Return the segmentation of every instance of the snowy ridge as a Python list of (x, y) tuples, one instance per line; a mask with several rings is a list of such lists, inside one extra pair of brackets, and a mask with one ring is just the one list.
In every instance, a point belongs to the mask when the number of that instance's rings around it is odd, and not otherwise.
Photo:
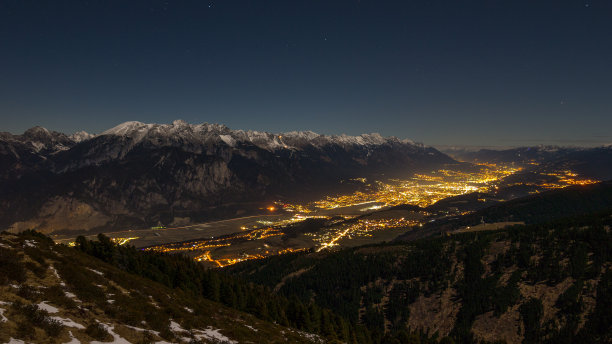
[(146, 140), (152, 142), (163, 145), (173, 141), (194, 144), (221, 143), (231, 147), (235, 147), (245, 143), (254, 145), (267, 150), (288, 149), (301, 149), (308, 146), (322, 147), (326, 145), (335, 144), (345, 146), (374, 146), (395, 143), (393, 144), (415, 145), (412, 140), (402, 140), (395, 137), (386, 138), (377, 133), (355, 136), (343, 135), (324, 135), (315, 133), (311, 131), (295, 131), (277, 134), (248, 130), (232, 130), (224, 125), (204, 123), (200, 124), (189, 124), (181, 120), (177, 120), (170, 124), (149, 124), (133, 121), (123, 123), (103, 132), (98, 136), (120, 136), (128, 138), (135, 144)]
[(21, 135), (15, 135), (8, 133), (0, 133), (0, 143), (7, 147), (14, 155), (19, 158), (20, 154), (16, 154), (16, 150), (22, 151), (26, 151), (31, 153), (45, 155), (54, 154), (59, 152), (68, 150), (78, 143), (91, 139), (94, 135), (81, 131), (68, 136), (62, 133), (49, 130), (40, 126), (36, 126), (27, 130)]
[(78, 131), (68, 137), (74, 141), (74, 142), (78, 143), (83, 141), (88, 140), (96, 136), (96, 135), (88, 133), (84, 131)]

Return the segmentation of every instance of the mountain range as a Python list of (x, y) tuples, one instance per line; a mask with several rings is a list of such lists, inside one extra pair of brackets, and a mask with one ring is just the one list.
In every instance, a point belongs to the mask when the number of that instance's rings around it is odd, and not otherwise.
[(267, 202), (278, 199), (314, 197), (334, 188), (347, 187), (342, 181), (357, 177), (406, 175), (413, 172), (440, 167), (456, 161), (433, 148), (407, 140), (373, 134), (355, 136), (339, 135), (327, 136), (308, 131), (277, 134), (254, 131), (232, 130), (220, 124), (191, 124), (178, 120), (170, 124), (147, 124), (139, 122), (126, 122), (95, 136), (84, 132), (68, 135), (37, 127), (28, 130), (21, 135), (0, 134), (0, 203), (4, 210), (0, 216), (0, 228), (17, 231), (34, 228), (47, 233), (69, 230), (103, 230), (107, 228), (138, 228), (158, 224), (184, 223), (253, 213)]

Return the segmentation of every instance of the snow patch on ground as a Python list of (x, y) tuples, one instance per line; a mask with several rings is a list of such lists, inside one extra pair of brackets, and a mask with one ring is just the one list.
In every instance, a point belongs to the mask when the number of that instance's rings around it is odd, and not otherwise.
[(170, 329), (174, 332), (185, 332), (186, 330), (182, 328), (180, 324), (176, 323), (175, 321), (171, 321), (170, 324)]
[[(237, 344), (238, 342), (231, 339), (221, 334), (219, 329), (213, 329), (210, 325), (207, 329), (203, 330), (195, 329), (191, 331), (194, 337), (199, 340), (211, 340)], [(190, 332), (183, 329), (181, 325), (174, 321), (170, 321), (170, 329), (174, 332), (180, 334)], [(181, 340), (189, 342), (190, 338), (184, 336)]]
[(194, 313), (194, 310), (190, 308), (186, 307), (183, 308), (190, 313)]
[(90, 268), (87, 269), (99, 275), (103, 276), (105, 274), (99, 271), (91, 268)]
[[(181, 327), (181, 325), (174, 321), (171, 321), (170, 324), (170, 330), (176, 334), (186, 334), (187, 331)], [(181, 340), (185, 342), (190, 342), (190, 338), (188, 337), (182, 337)]]
[(319, 336), (315, 334), (305, 332), (301, 331), (297, 331), (300, 335), (304, 337), (313, 342), (318, 343), (324, 343), (325, 341)]
[(5, 310), (6, 309), (0, 308), (0, 322), (6, 322), (8, 321), (8, 317), (7, 319), (5, 315), (4, 317), (4, 312)]
[(0, 242), (0, 247), (8, 249), (12, 248), (10, 246), (3, 244), (5, 243)]
[(63, 343), (66, 344), (81, 344), (81, 343), (78, 339), (74, 337), (71, 331), (69, 331), (69, 333), (71, 340), (69, 342)]
[(78, 303), (82, 303), (82, 301), (78, 299), (76, 295), (74, 293), (66, 291), (64, 291), (65, 296), (74, 300), (74, 301)]
[(48, 301), (43, 301), (36, 305), (41, 309), (46, 311), (49, 313), (54, 314), (52, 313), (57, 313), (59, 312), (58, 308), (52, 306), (46, 303)]
[(246, 325), (244, 326), (255, 332), (256, 332), (259, 330), (249, 325)]
[(8, 344), (25, 344), (25, 342), (21, 340), (17, 339), (15, 339), (11, 337), (9, 341), (9, 342), (5, 343)]
[(209, 326), (206, 330), (193, 330), (194, 336), (196, 339), (200, 340), (204, 339), (211, 340), (215, 340), (230, 343), (235, 343), (237, 344), (238, 342), (231, 339), (221, 334), (219, 329), (213, 329), (213, 328)]
[(49, 317), (52, 319), (58, 321), (63, 325), (67, 327), (70, 327), (80, 329), (85, 329), (85, 326), (81, 325), (82, 324), (77, 323), (72, 320), (68, 318), (62, 318), (58, 316), (53, 316), (55, 317)]
[(23, 246), (24, 247), (36, 247), (36, 241), (32, 240), (25, 240)]
[(49, 268), (52, 272), (56, 278), (61, 279), (57, 271), (53, 265), (50, 265)]
[(63, 281), (59, 275), (57, 271), (52, 264), (49, 268), (51, 270), (54, 275), (60, 282), (59, 281), (60, 286), (65, 287), (66, 285)]
[(160, 306), (159, 306), (151, 295), (149, 295), (150, 304), (155, 307), (155, 308), (160, 309)]
[(106, 344), (110, 343), (115, 344), (131, 344), (131, 343), (114, 332), (114, 326), (112, 326), (102, 323), (100, 323), (109, 333), (113, 338), (113, 342), (104, 342), (92, 341), (91, 344)]
[(125, 327), (135, 331), (142, 332), (149, 332), (154, 334), (158, 336), (159, 336), (159, 332), (157, 331), (150, 330), (136, 327), (127, 325), (122, 325)]

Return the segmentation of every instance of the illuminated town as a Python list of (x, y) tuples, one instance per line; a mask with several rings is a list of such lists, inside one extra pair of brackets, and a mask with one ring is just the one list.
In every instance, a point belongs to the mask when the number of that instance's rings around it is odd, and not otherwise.
[(244, 229), (244, 231), (232, 235), (215, 238), (153, 246), (145, 249), (146, 250), (169, 253), (175, 253), (180, 252), (192, 255), (195, 253), (194, 259), (200, 262), (211, 262), (221, 267), (233, 264), (250, 259), (260, 259), (267, 256), (293, 252), (293, 250), (289, 249), (278, 250), (273, 252), (269, 250), (253, 255), (242, 253), (238, 257), (214, 259), (211, 255), (212, 250), (248, 241), (261, 240), (272, 237), (284, 235), (280, 227), (271, 227), (267, 226), (265, 227), (250, 229)]
[[(187, 254), (196, 260), (217, 267), (222, 267), (253, 259), (260, 259), (273, 255), (309, 250), (320, 251), (336, 248), (356, 240), (362, 242), (380, 242), (383, 234), (394, 230), (395, 235), (399, 235), (401, 231), (409, 231), (429, 220), (433, 215), (423, 210), (417, 212), (420, 216), (404, 217), (370, 218), (358, 216), (400, 205), (411, 205), (425, 208), (443, 199), (474, 192), (493, 193), (501, 186), (527, 185), (536, 187), (535, 191), (565, 187), (573, 185), (585, 185), (598, 182), (594, 180), (580, 178), (578, 174), (571, 171), (558, 171), (535, 173), (539, 177), (531, 181), (524, 181), (519, 183), (503, 182), (504, 178), (522, 171), (522, 167), (487, 164), (478, 164), (475, 171), (467, 172), (449, 169), (443, 169), (424, 174), (415, 174), (407, 179), (392, 179), (384, 181), (369, 181), (364, 178), (352, 179), (362, 184), (362, 188), (350, 194), (328, 196), (322, 199), (305, 204), (294, 204), (280, 201), (266, 207), (267, 212), (293, 214), (292, 216), (269, 220), (260, 220), (253, 224), (241, 226), (239, 232), (223, 236), (184, 242), (163, 244), (145, 248), (152, 251), (175, 253), (179, 252)], [(316, 219), (325, 221), (325, 225), (315, 232), (299, 234), (291, 246), (283, 241), (292, 226), (308, 219)], [(124, 244), (136, 238), (114, 238), (115, 242)], [(465, 211), (458, 214), (470, 213)]]
[(116, 244), (121, 246), (124, 245), (128, 244), (129, 242), (140, 238), (138, 237), (114, 237), (116, 238), (111, 238), (111, 241)]
[(317, 251), (321, 251), (325, 249), (340, 245), (337, 242), (344, 238), (351, 239), (361, 237), (372, 237), (374, 231), (387, 230), (397, 228), (408, 228), (420, 224), (420, 222), (415, 220), (407, 220), (403, 217), (398, 219), (360, 220), (354, 223), (346, 224), (334, 228), (321, 234), (314, 234), (310, 233), (306, 234), (313, 237), (313, 240), (319, 244)]
[(521, 167), (500, 166), (489, 164), (478, 164), (479, 170), (475, 172), (465, 172), (454, 170), (444, 169), (425, 174), (414, 174), (411, 178), (403, 180), (393, 179), (386, 181), (377, 181), (367, 184), (365, 177), (358, 180), (365, 184), (367, 191), (357, 191), (349, 195), (330, 196), (306, 205), (297, 205), (283, 203), (279, 204), (287, 211), (291, 211), (307, 213), (320, 209), (333, 209), (369, 203), (378, 203), (380, 207), (408, 204), (426, 207), (442, 199), (472, 192), (479, 192), (488, 191), (491, 187), (495, 187), (494, 183), (505, 177), (520, 171)]

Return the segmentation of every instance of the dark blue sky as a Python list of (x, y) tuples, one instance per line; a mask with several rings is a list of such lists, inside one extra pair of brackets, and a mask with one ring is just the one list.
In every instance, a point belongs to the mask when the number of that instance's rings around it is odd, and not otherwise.
[(164, 123), (180, 118), (192, 123), (208, 122), (223, 123), (232, 128), (273, 131), (308, 130), (329, 134), (375, 132), (436, 144), (493, 145), (556, 144), (589, 145), (612, 142), (612, 1), (535, 0), (439, 1), (330, 1), (83, 1), (59, 1), (0, 0), (0, 131), (20, 132), (37, 124), (66, 133), (81, 130), (97, 133), (127, 120)]

